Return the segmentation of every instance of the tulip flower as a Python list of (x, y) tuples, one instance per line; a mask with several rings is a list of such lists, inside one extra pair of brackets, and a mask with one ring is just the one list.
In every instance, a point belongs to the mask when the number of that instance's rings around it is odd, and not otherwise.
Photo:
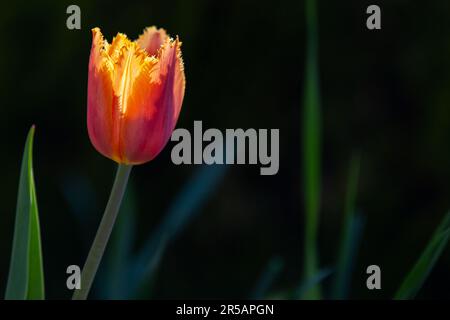
[(103, 155), (121, 164), (139, 164), (147, 162), (156, 157), (164, 147), (172, 134), (180, 112), (184, 95), (185, 85), (185, 77), (180, 48), (181, 44), (179, 40), (168, 37), (164, 29), (150, 27), (135, 41), (129, 40), (126, 35), (118, 33), (110, 45), (104, 38), (99, 28), (92, 29), (93, 38), (89, 64), (88, 93), (88, 108), (87, 119), (89, 136), (94, 147)]
[(93, 38), (89, 61), (87, 126), (90, 139), (97, 151), (119, 164), (116, 176), (104, 214), (82, 271), (79, 289), (74, 290), (73, 300), (86, 299), (88, 295), (114, 225), (127, 184), (132, 165), (145, 163), (156, 157), (164, 147), (169, 139), (175, 126), (181, 109), (185, 87), (185, 78), (179, 40), (168, 37), (165, 30), (150, 27), (135, 41), (130, 41), (124, 34), (118, 33), (110, 45), (103, 37), (99, 28), (92, 29)]

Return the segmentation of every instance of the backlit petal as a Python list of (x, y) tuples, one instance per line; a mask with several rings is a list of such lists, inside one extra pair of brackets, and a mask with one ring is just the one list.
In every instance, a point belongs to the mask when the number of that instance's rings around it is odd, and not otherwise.
[(88, 87), (88, 112), (87, 116), (88, 132), (91, 140), (95, 148), (103, 155), (117, 161), (118, 159), (118, 133), (117, 120), (118, 116), (116, 102), (113, 89), (112, 80), (112, 70), (105, 52), (105, 42), (99, 28), (92, 29), (93, 40), (91, 50), (89, 66)]
[(184, 73), (179, 41), (167, 39), (159, 53), (157, 64), (139, 77), (134, 83), (133, 90), (128, 102), (128, 110), (125, 115), (123, 136), (125, 141), (125, 153), (130, 162), (135, 164), (145, 162), (151, 160), (158, 155), (166, 144), (176, 124), (181, 108), (184, 93), (185, 83)]
[(153, 26), (145, 29), (143, 34), (139, 36), (137, 42), (140, 47), (147, 52), (149, 56), (156, 56), (161, 46), (165, 41), (168, 37), (164, 29), (158, 29)]
[(90, 138), (95, 148), (104, 155), (120, 163), (135, 164), (143, 163), (151, 160), (158, 155), (167, 142), (176, 124), (181, 108), (185, 87), (185, 78), (180, 48), (181, 43), (178, 39), (174, 40), (169, 38), (164, 30), (153, 27), (147, 29), (134, 43), (123, 34), (119, 33), (109, 45), (98, 28), (92, 30), (93, 38), (89, 66), (88, 91), (88, 130)]

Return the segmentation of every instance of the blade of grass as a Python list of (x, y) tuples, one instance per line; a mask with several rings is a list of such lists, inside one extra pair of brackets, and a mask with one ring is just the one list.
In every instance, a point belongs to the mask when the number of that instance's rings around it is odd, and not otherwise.
[(227, 167), (223, 165), (202, 165), (183, 188), (178, 196), (174, 200), (162, 222), (147, 240), (130, 267), (130, 273), (134, 275), (133, 279), (130, 283), (130, 290), (127, 294), (128, 297), (135, 297), (141, 290), (141, 285), (149, 283), (162, 257), (169, 242), (174, 240), (176, 236), (196, 214), (200, 212), (200, 208), (208, 198), (210, 194), (214, 191), (220, 180), (224, 177)]
[(356, 255), (357, 247), (361, 235), (364, 222), (362, 217), (355, 215), (355, 207), (360, 167), (360, 155), (354, 155), (351, 160), (350, 165), (348, 179), (346, 200), (343, 223), (343, 228), (340, 245), (335, 280), (333, 287), (332, 297), (335, 299), (345, 299), (348, 295), (350, 283), (350, 276), (352, 272), (354, 259)]
[(351, 276), (353, 272), (360, 241), (366, 220), (365, 216), (359, 214), (351, 215), (349, 222), (345, 226), (346, 230), (342, 236), (342, 241), (338, 259), (337, 272), (333, 286), (332, 297), (334, 299), (347, 299), (349, 294), (351, 282)]
[(32, 191), (33, 197), (33, 209), (31, 213), (30, 234), (29, 263), (29, 275), (28, 292), (27, 299), (32, 300), (45, 300), (45, 295), (44, 280), (43, 267), (42, 250), (41, 246), (40, 229), (37, 202), (34, 183), (33, 184)]
[(427, 246), (412, 269), (406, 277), (394, 297), (394, 299), (403, 300), (414, 298), (431, 272), (434, 266), (448, 243), (450, 236), (450, 212), (448, 212), (440, 224), (437, 228)]
[[(317, 273), (318, 258), (317, 249), (317, 231), (319, 222), (320, 198), (320, 134), (321, 130), (320, 125), (320, 105), (319, 82), (318, 59), (318, 38), (317, 9), (315, 0), (306, 0), (306, 7), (307, 50), (306, 55), (306, 64), (304, 94), (303, 135), (303, 155), (304, 195), (306, 219), (304, 258), (304, 279), (309, 279)], [(319, 285), (313, 289), (308, 297), (312, 299), (320, 299), (321, 294)]]
[(27, 299), (44, 299), (44, 280), (41, 245), (39, 221), (37, 201), (34, 182), (32, 153), (33, 151), (34, 125), (29, 131), (26, 141), (21, 167), (16, 212), (16, 217), (11, 260), (5, 298), (6, 299), (22, 300)]
[(283, 267), (283, 260), (278, 257), (273, 257), (269, 262), (267, 266), (260, 277), (257, 284), (254, 289), (251, 295), (251, 299), (256, 300), (263, 299), (266, 297), (267, 293), (274, 281), (279, 275)]
[(324, 280), (333, 273), (333, 269), (331, 268), (323, 268), (310, 278), (302, 281), (300, 285), (298, 287), (294, 292), (294, 298), (298, 299), (302, 299), (310, 294), (312, 288), (316, 287)]

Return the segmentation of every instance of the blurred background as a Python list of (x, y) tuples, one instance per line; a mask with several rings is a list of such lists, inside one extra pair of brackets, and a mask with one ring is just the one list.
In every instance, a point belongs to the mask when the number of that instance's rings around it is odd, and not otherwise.
[[(181, 38), (187, 83), (185, 100), (177, 127), (193, 131), (193, 120), (203, 120), (203, 128), (280, 128), (280, 169), (276, 176), (260, 176), (257, 165), (206, 167), (198, 165), (174, 166), (170, 160), (171, 142), (154, 161), (133, 169), (126, 200), (91, 297), (104, 298), (249, 298), (267, 281), (271, 282), (268, 296), (277, 297), (300, 286), (303, 269), (304, 209), (302, 174), (302, 116), (306, 42), (304, 1), (238, 1), (184, 0), (158, 1), (135, 1), (14, 1), (2, 6), (0, 13), (0, 90), (2, 117), (0, 122), (2, 182), (0, 188), (0, 292), (4, 292), (9, 267), (20, 164), (25, 138), (30, 126), (35, 123), (34, 166), (41, 225), (47, 298), (66, 299), (72, 295), (66, 287), (66, 267), (72, 264), (83, 265), (108, 198), (115, 172), (115, 164), (95, 151), (87, 136), (86, 119), (87, 67), (91, 43), (91, 28), (99, 26), (109, 42), (118, 31), (136, 39), (146, 26), (156, 25)], [(349, 297), (369, 299), (391, 298), (426, 245), (433, 231), (449, 208), (450, 176), (450, 2), (444, 0), (414, 3), (405, 0), (377, 1), (382, 11), (382, 30), (370, 32), (366, 27), (366, 1), (339, 2), (319, 1), (319, 55), (322, 127), (320, 224), (318, 245), (320, 267), (335, 266), (344, 212), (349, 163), (354, 153), (362, 154), (356, 208), (366, 221), (354, 261)], [(417, 297), (424, 298), (450, 298), (450, 251), (448, 247)], [(382, 272), (382, 290), (369, 291), (366, 287), (366, 267), (372, 264), (380, 265)], [(68, 30), (66, 9), (71, 3), (81, 7), (81, 30)], [(331, 287), (331, 279), (323, 280), (324, 293)]]

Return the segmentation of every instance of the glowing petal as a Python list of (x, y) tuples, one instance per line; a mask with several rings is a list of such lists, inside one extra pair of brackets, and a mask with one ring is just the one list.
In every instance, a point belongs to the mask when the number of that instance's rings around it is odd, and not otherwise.
[(168, 37), (164, 29), (158, 29), (153, 26), (145, 29), (143, 34), (139, 36), (137, 42), (140, 47), (147, 52), (149, 56), (156, 56), (161, 46), (165, 41)]
[(136, 41), (132, 42), (123, 34), (118, 34), (109, 45), (104, 39), (98, 28), (93, 29), (93, 40), (89, 68), (88, 101), (88, 129), (91, 140), (98, 151), (104, 155), (120, 163), (137, 164), (152, 160), (165, 146), (176, 124), (181, 108), (185, 87), (185, 78), (180, 48), (181, 43), (178, 39), (174, 40), (168, 38), (164, 30), (153, 27), (146, 29), (143, 35)]

